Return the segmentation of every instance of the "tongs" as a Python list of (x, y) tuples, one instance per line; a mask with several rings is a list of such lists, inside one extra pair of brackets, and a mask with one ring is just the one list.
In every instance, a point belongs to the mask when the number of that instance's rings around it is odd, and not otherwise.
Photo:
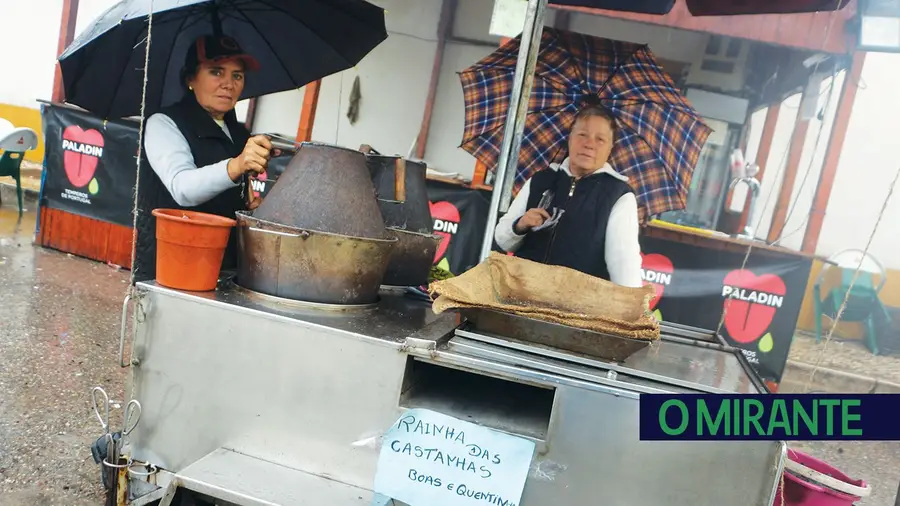
[(269, 133), (253, 134), (255, 135), (263, 135), (269, 138), (270, 141), (274, 150), (278, 150), (285, 154), (296, 155), (300, 148), (300, 145), (294, 140), (277, 134)]
[(550, 218), (540, 225), (532, 229), (533, 232), (555, 227), (565, 212), (565, 210), (554, 207), (551, 212), (550, 207), (553, 201), (555, 195), (553, 191), (547, 189), (542, 195), (540, 202), (539, 200), (538, 208), (545, 210), (550, 214)]
[(141, 417), (141, 406), (139, 402), (133, 399), (127, 403), (123, 411), (123, 423), (122, 430), (118, 433), (111, 432), (110, 421), (110, 400), (108, 395), (102, 387), (93, 387), (91, 394), (95, 414), (100, 423), (104, 433), (92, 447), (92, 452), (95, 462), (102, 464), (102, 481), (107, 490), (107, 506), (115, 506), (118, 493), (118, 473), (120, 469), (127, 468), (131, 465), (130, 458), (125, 458), (126, 464), (120, 464), (126, 439), (136, 427)]
[[(277, 134), (267, 133), (253, 135), (263, 135), (270, 139), (272, 146), (271, 156), (296, 155), (301, 146), (292, 139)], [(243, 179), (242, 184), (250, 190), (243, 197), (248, 206), (253, 200), (254, 191), (252, 187), (252, 181), (256, 178), (248, 173), (242, 176)]]

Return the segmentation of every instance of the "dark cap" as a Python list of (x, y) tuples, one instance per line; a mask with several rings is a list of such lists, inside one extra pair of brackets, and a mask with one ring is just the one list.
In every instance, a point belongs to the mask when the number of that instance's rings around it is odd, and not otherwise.
[(227, 36), (216, 37), (211, 35), (198, 37), (195, 42), (188, 51), (185, 62), (185, 67), (189, 69), (195, 68), (202, 63), (208, 63), (218, 61), (233, 59), (239, 60), (243, 62), (247, 70), (254, 71), (259, 70), (260, 66), (259, 62), (253, 57), (245, 52), (243, 50), (234, 38)]

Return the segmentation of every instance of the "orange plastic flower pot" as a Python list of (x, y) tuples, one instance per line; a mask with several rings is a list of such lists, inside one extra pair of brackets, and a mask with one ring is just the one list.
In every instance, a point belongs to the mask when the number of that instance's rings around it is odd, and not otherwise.
[(215, 289), (228, 240), (232, 229), (236, 224), (235, 220), (211, 214), (171, 209), (156, 209), (151, 212), (156, 218), (157, 255), (156, 264), (156, 281), (161, 285), (175, 289), (191, 291), (210, 291)]

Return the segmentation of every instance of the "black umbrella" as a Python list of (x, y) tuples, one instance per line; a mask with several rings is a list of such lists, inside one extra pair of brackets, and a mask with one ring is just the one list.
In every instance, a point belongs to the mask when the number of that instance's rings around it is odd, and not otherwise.
[[(248, 75), (242, 99), (297, 88), (355, 65), (387, 37), (383, 9), (362, 0), (152, 0), (153, 12), (146, 100), (148, 114), (180, 99), (183, 93), (180, 72), (188, 47), (201, 35), (227, 35), (235, 38), (242, 48), (259, 61), (262, 70)], [(59, 57), (67, 101), (108, 119), (139, 115), (141, 110), (150, 0), (123, 0), (98, 17)]]

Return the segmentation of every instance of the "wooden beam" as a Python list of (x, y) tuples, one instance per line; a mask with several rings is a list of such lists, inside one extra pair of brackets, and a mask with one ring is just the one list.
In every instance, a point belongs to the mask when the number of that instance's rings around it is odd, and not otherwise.
[(296, 138), (296, 142), (310, 142), (313, 129), (321, 85), (321, 80), (307, 84), (306, 86), (302, 108), (300, 122)]
[(571, 11), (555, 10), (554, 28), (561, 30), (569, 30), (571, 22)]
[[(755, 161), (759, 168), (759, 172), (755, 178), (762, 183), (770, 156), (779, 114), (780, 114), (781, 104), (774, 104), (768, 108), (763, 128), (762, 134)], [(747, 224), (749, 217), (750, 199), (753, 197), (748, 193), (747, 201), (745, 203), (745, 208), (742, 214), (739, 227), (739, 231), (743, 231)], [(751, 223), (751, 226), (756, 227), (758, 223)], [(757, 203), (757, 208), (761, 207)]]
[(801, 105), (798, 109), (797, 118), (790, 144), (788, 156), (778, 198), (775, 207), (767, 239), (770, 244), (780, 239), (786, 225), (786, 219), (792, 196), (794, 185), (799, 168), (809, 127), (809, 119), (802, 119), (803, 111), (802, 103), (806, 98), (806, 90), (801, 97)]
[[(79, 4), (79, 0), (63, 0), (61, 19), (58, 40), (57, 56), (61, 55), (72, 42), (74, 38)], [(52, 102), (61, 103), (65, 101), (65, 93), (60, 66), (56, 62), (52, 93)]]
[(257, 105), (258, 98), (252, 98), (248, 100), (248, 107), (246, 117), (244, 123), (246, 129), (251, 132), (253, 131), (253, 126), (256, 115)]
[[(489, 168), (484, 163), (477, 159), (472, 180), (472, 187), (488, 188), (485, 181)], [(557, 15), (564, 14), (563, 21), (567, 29), (569, 21), (568, 14), (569, 13), (557, 12)], [(511, 40), (513, 38), (502, 37), (498, 46), (502, 46)], [(556, 21), (557, 25), (561, 20), (558, 16)], [(561, 26), (555, 26), (558, 28), (565, 29)], [(493, 185), (489, 186), (492, 188)]]
[[(479, 160), (476, 160), (475, 171), (474, 171), (472, 184), (474, 187), (489, 188), (485, 183), (488, 167)], [(557, 10), (555, 14), (554, 27), (563, 30), (567, 30), (570, 28), (571, 18), (571, 12), (567, 11)], [(512, 39), (503, 37), (500, 42), (500, 47)]]
[(443, 0), (437, 35), (437, 43), (428, 92), (424, 110), (423, 118), (416, 144), (415, 154), (418, 159), (424, 159), (427, 145), (429, 132), (433, 114), (447, 40), (452, 34), (453, 22), (456, 10), (457, 0)]
[(823, 225), (828, 201), (833, 187), (846, 135), (849, 125), (855, 99), (865, 61), (866, 53), (858, 52), (853, 55), (851, 66), (845, 77), (836, 111), (828, 145), (810, 213), (809, 222), (807, 226), (802, 244), (802, 251), (811, 254), (815, 252)]
[(766, 43), (786, 46), (836, 54), (846, 54), (854, 45), (849, 22), (856, 18), (857, 1), (854, 0), (841, 11), (782, 15), (773, 14), (761, 15), (729, 16), (694, 16), (688, 11), (685, 2), (676, 2), (672, 10), (666, 15), (643, 14), (573, 6), (557, 5), (550, 2), (549, 7), (558, 11), (568, 11), (648, 24), (665, 26), (698, 32), (704, 32)]

